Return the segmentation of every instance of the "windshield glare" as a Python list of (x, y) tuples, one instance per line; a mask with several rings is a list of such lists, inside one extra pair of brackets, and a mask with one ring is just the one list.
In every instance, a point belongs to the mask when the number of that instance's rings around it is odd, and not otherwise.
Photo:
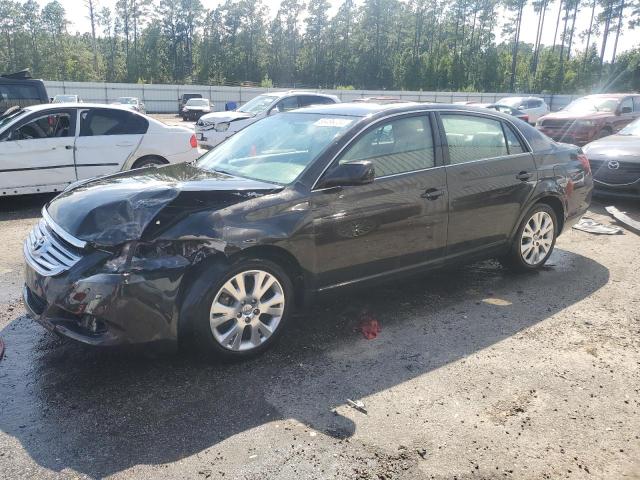
[(205, 99), (199, 99), (193, 98), (195, 99), (190, 99), (186, 102), (186, 106), (207, 106), (209, 102)]
[(573, 101), (566, 107), (563, 110), (568, 112), (577, 113), (609, 112), (610, 113), (616, 111), (618, 104), (618, 100), (611, 98), (588, 98), (584, 97)]
[(201, 168), (278, 184), (288, 184), (294, 181), (302, 172), (333, 141), (337, 139), (356, 121), (357, 117), (315, 114), (293, 113), (286, 113), (268, 117), (253, 124), (240, 131), (202, 157), (196, 164)]
[(278, 97), (270, 95), (259, 95), (248, 102), (236, 110), (242, 112), (254, 114), (258, 114), (261, 113), (267, 109)]
[(1, 131), (10, 124), (17, 120), (28, 113), (28, 110), (18, 110), (12, 114), (5, 117), (0, 117), (0, 131)]
[(640, 136), (640, 119), (637, 119), (631, 123), (621, 130), (620, 130), (618, 134), (623, 135), (625, 135)]

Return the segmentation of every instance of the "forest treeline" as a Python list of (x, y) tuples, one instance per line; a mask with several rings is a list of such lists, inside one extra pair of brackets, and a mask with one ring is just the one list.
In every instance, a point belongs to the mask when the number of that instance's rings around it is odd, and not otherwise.
[[(230, 84), (256, 83), (265, 86), (300, 86), (336, 88), (577, 93), (596, 91), (640, 89), (640, 47), (620, 54), (618, 44), (622, 35), (640, 35), (640, 0), (385, 0), (343, 1), (333, 12), (327, 0), (282, 0), (277, 11), (270, 13), (262, 0), (226, 0), (214, 9), (205, 9), (199, 0), (118, 0), (113, 10), (100, 4), (100, 0), (74, 0), (74, 8), (82, 8), (92, 28), (86, 33), (71, 33), (64, 5), (55, 0), (41, 7), (35, 0), (0, 0), (0, 73), (30, 68), (35, 77), (51, 80), (165, 83)], [(541, 43), (542, 31), (551, 28), (555, 32), (553, 44)], [(523, 29), (536, 30), (534, 44), (521, 41)], [(525, 6), (532, 5), (536, 17), (522, 18)], [(581, 32), (577, 24), (589, 25)]]

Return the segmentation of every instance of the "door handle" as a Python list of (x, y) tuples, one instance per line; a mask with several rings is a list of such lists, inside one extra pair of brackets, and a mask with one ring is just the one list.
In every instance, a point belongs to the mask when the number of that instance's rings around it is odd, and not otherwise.
[(74, 148), (74, 146), (72, 145), (67, 145), (66, 144), (65, 149), (69, 150), (73, 150)]
[(531, 178), (531, 174), (530, 173), (525, 171), (522, 171), (516, 175), (516, 177), (518, 180), (525, 181), (529, 180)]
[(430, 200), (434, 200), (440, 197), (444, 194), (444, 190), (441, 189), (431, 188), (425, 191), (421, 196), (423, 198)]

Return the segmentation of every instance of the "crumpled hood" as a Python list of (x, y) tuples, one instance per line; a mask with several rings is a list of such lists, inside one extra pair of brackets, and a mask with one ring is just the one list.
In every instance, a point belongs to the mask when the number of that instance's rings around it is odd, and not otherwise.
[(583, 150), (587, 156), (594, 159), (602, 157), (607, 158), (613, 158), (628, 161), (634, 159), (640, 160), (640, 137), (629, 135), (611, 135), (592, 142), (583, 147)]
[(244, 119), (253, 117), (253, 115), (249, 113), (238, 111), (228, 111), (224, 112), (215, 112), (205, 115), (201, 117), (201, 121), (206, 122), (211, 122), (215, 123), (224, 122), (230, 122), (236, 120)]
[(187, 211), (191, 208), (206, 208), (214, 211), (280, 189), (280, 186), (204, 170), (182, 163), (159, 168), (147, 168), (123, 172), (82, 183), (65, 191), (46, 206), (47, 211), (56, 224), (73, 236), (90, 243), (103, 246), (114, 246), (128, 241), (140, 239), (146, 228), (164, 208), (176, 202), (180, 202), (180, 210)]

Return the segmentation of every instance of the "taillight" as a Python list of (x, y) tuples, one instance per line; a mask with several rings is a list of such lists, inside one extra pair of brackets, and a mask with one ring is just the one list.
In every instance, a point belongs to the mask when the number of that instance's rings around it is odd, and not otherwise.
[(198, 143), (195, 134), (193, 134), (190, 139), (190, 144), (192, 148), (196, 148), (198, 147)]
[(589, 161), (587, 157), (584, 153), (578, 153), (577, 157), (586, 173), (590, 174), (591, 173), (591, 169)]
[(523, 115), (522, 118), (522, 120), (528, 123), (529, 121), (529, 116), (527, 115)]

